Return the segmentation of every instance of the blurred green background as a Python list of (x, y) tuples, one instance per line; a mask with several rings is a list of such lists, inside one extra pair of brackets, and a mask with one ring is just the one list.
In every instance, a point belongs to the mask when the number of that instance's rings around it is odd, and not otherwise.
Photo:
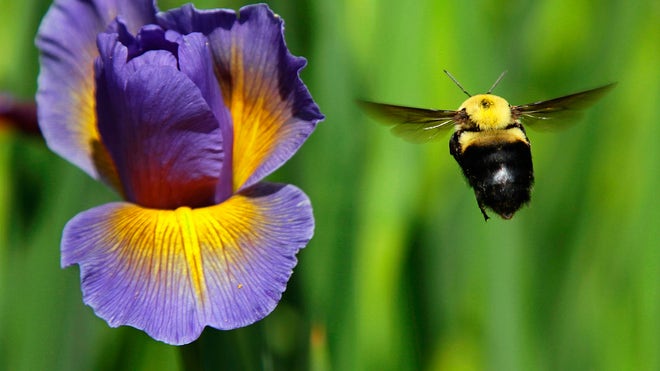
[[(59, 269), (59, 242), (63, 225), (77, 213), (118, 197), (48, 150), (40, 139), (5, 129), (0, 130), (0, 370), (182, 370), (186, 368), (260, 370), (659, 370), (660, 358), (660, 2), (652, 0), (526, 0), (508, 1), (280, 0), (267, 3), (286, 20), (286, 40), (293, 54), (307, 57), (309, 64), (301, 75), (327, 117), (297, 155), (270, 179), (296, 184), (312, 198), (317, 224), (315, 238), (299, 255), (299, 262), (280, 306), (267, 319), (248, 328), (226, 332), (207, 329), (196, 344), (179, 348), (159, 343), (133, 328), (111, 329), (81, 302), (78, 268)], [(473, 195), (448, 151), (448, 136), (437, 142), (416, 146), (402, 141), (362, 113), (353, 102), (356, 97), (429, 108), (457, 108), (465, 97), (441, 71), (450, 70), (472, 94), (486, 91), (503, 70), (510, 71), (494, 92), (519, 105), (619, 81), (617, 88), (588, 111), (581, 123), (558, 133), (529, 132), (537, 174), (532, 203), (508, 222), (494, 217), (485, 224)], [(29, 100), (35, 92), (38, 63), (33, 37), (49, 2), (0, 0), (0, 89)], [(198, 8), (241, 7), (245, 1), (196, 1)], [(162, 10), (181, 5), (181, 1), (159, 1)]]

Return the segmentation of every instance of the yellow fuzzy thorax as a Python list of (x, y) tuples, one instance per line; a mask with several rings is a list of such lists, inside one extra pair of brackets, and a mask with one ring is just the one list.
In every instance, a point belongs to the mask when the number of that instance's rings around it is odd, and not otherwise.
[(498, 96), (489, 94), (481, 94), (470, 97), (462, 104), (459, 110), (465, 109), (471, 121), (475, 123), (481, 130), (490, 130), (503, 129), (513, 122), (510, 105), (506, 100)]

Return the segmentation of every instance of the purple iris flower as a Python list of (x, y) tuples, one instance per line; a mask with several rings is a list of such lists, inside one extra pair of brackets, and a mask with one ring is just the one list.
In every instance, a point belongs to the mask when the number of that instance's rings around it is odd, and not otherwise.
[(198, 338), (205, 325), (226, 330), (249, 325), (270, 313), (278, 303), (297, 260), (295, 255), (313, 237), (314, 221), (309, 198), (295, 186), (260, 181), (287, 161), (298, 149), (323, 117), (299, 76), (306, 59), (290, 55), (283, 38), (283, 21), (265, 5), (246, 6), (238, 12), (227, 10), (197, 10), (191, 5), (160, 13), (151, 0), (56, 0), (44, 19), (35, 42), (42, 53), (37, 100), (40, 127), (50, 149), (116, 190), (125, 201), (105, 204), (80, 213), (66, 224), (61, 244), (62, 266), (80, 265), (83, 301), (112, 326), (128, 325), (141, 329), (157, 340), (172, 344), (186, 344)]

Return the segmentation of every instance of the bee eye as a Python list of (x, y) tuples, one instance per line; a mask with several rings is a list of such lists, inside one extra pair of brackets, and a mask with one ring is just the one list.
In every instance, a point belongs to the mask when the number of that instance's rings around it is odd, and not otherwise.
[(481, 104), (482, 108), (484, 108), (485, 109), (490, 107), (491, 103), (491, 102), (485, 99), (483, 99), (482, 101), (481, 99)]

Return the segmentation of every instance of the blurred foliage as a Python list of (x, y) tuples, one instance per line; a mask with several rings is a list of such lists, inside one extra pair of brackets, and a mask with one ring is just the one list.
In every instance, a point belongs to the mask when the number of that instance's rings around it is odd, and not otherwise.
[[(133, 328), (111, 329), (81, 302), (78, 268), (59, 269), (59, 242), (63, 226), (74, 214), (118, 197), (48, 150), (41, 139), (6, 130), (0, 131), (0, 370), (182, 370), (187, 368), (259, 370), (660, 370), (660, 124), (660, 27), (659, 1), (583, 0), (503, 1), (279, 0), (268, 4), (286, 20), (286, 39), (293, 54), (306, 56), (309, 63), (301, 75), (327, 117), (299, 153), (271, 178), (301, 186), (313, 201), (317, 226), (315, 238), (299, 256), (299, 264), (279, 307), (266, 320), (244, 329), (226, 332), (207, 329), (199, 342), (179, 348), (158, 343)], [(502, 70), (510, 71), (495, 92), (517, 105), (619, 81), (618, 87), (590, 110), (579, 124), (558, 133), (530, 133), (537, 179), (532, 202), (509, 222), (494, 218), (484, 224), (473, 195), (448, 152), (447, 138), (427, 145), (406, 144), (363, 115), (353, 103), (357, 97), (421, 107), (456, 108), (465, 97), (441, 71), (450, 70), (471, 93), (486, 91)], [(38, 65), (32, 38), (49, 3), (42, 0), (0, 1), (0, 90), (27, 99), (35, 93)], [(245, 1), (196, 1), (198, 8), (241, 7)], [(181, 1), (160, 1), (161, 10), (180, 5)]]

